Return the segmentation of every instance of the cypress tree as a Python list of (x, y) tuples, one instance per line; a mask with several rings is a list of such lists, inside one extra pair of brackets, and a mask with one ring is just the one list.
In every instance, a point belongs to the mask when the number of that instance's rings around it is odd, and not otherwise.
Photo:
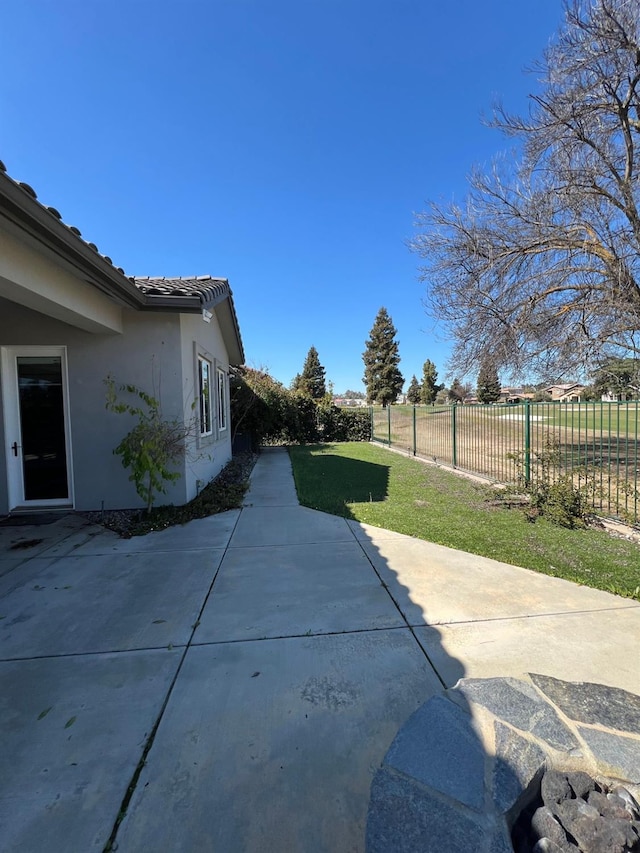
[(449, 390), (449, 398), (454, 402), (462, 402), (464, 398), (465, 394), (465, 390), (460, 381), (459, 378), (455, 377), (452, 384), (451, 388)]
[(409, 386), (407, 392), (407, 400), (414, 405), (420, 403), (421, 399), (421, 387), (417, 380), (416, 376), (413, 375)]
[(304, 362), (302, 373), (298, 382), (296, 390), (299, 390), (316, 400), (322, 399), (326, 394), (325, 373), (325, 368), (320, 364), (318, 352), (315, 347), (311, 346)]
[(368, 340), (364, 343), (366, 348), (363, 357), (365, 368), (363, 380), (367, 390), (367, 402), (372, 403), (378, 403), (384, 406), (394, 402), (401, 391), (404, 383), (404, 379), (398, 368), (400, 360), (398, 343), (395, 339), (396, 330), (389, 315), (384, 307), (381, 307), (377, 315)]
[(484, 360), (481, 364), (478, 376), (477, 385), (477, 396), (480, 403), (493, 403), (500, 399), (500, 395), (501, 387), (497, 370), (490, 361)]
[(427, 359), (423, 366), (423, 375), (421, 389), (421, 402), (428, 404), (433, 404), (439, 391), (443, 389), (444, 385), (437, 385), (437, 378), (438, 374), (435, 365), (431, 360)]

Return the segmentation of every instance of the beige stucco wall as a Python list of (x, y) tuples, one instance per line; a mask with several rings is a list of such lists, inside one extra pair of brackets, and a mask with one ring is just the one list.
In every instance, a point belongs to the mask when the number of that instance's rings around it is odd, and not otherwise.
[[(228, 372), (229, 366), (220, 328), (214, 312), (209, 324), (205, 322), (200, 315), (180, 315), (181, 349), (183, 381), (183, 408), (187, 416), (197, 416), (197, 407), (194, 408), (194, 396), (197, 396), (197, 359), (198, 353), (212, 363), (213, 371), (212, 378), (215, 392), (216, 368), (223, 369), (227, 377), (226, 388), (227, 421), (229, 421), (228, 410)], [(229, 422), (225, 431), (219, 429), (218, 414), (214, 404), (215, 421), (212, 436), (201, 438), (197, 435), (190, 441), (185, 462), (185, 486), (189, 500), (205, 485), (214, 477), (231, 458), (231, 431)]]
[[(220, 331), (216, 322), (206, 324), (199, 315), (181, 315), (166, 313), (143, 313), (121, 308), (122, 334), (90, 333), (20, 305), (0, 299), (0, 346), (67, 346), (75, 508), (79, 509), (122, 508), (140, 506), (141, 502), (120, 461), (112, 452), (121, 438), (135, 423), (131, 416), (108, 413), (105, 408), (105, 379), (109, 374), (119, 383), (131, 383), (159, 398), (165, 418), (194, 418), (192, 406), (196, 384), (196, 346), (200, 347), (219, 363), (227, 366)], [(219, 441), (215, 435), (204, 447), (195, 439), (180, 472), (181, 477), (158, 502), (181, 504), (195, 496), (198, 485), (204, 485), (222, 468), (231, 455), (230, 437), (225, 436)], [(3, 441), (0, 465), (0, 513), (7, 512), (5, 441)]]

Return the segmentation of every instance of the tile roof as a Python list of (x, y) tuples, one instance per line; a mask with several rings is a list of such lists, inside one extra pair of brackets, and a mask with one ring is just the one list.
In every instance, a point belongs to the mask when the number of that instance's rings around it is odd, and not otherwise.
[(583, 383), (577, 382), (572, 383), (554, 384), (548, 386), (547, 390), (554, 388), (560, 389), (566, 391), (570, 390), (577, 387), (585, 387)]
[(173, 277), (134, 277), (133, 282), (142, 293), (148, 296), (157, 296), (168, 297), (172, 296), (185, 297), (199, 296), (202, 305), (213, 304), (231, 295), (231, 290), (227, 279), (205, 275), (201, 276)]
[[(227, 279), (208, 275), (170, 278), (162, 277), (140, 277), (128, 276), (122, 268), (114, 266), (111, 258), (100, 253), (96, 245), (83, 239), (79, 229), (63, 222), (59, 210), (41, 203), (31, 185), (13, 179), (7, 172), (5, 164), (0, 159), (0, 188), (4, 200), (6, 190), (2, 185), (6, 180), (19, 203), (19, 207), (31, 208), (30, 215), (35, 210), (47, 235), (57, 232), (62, 235), (64, 246), (73, 246), (76, 240), (86, 258), (85, 246), (90, 250), (88, 259), (92, 270), (101, 267), (105, 271), (109, 285), (109, 293), (113, 296), (113, 282), (119, 295), (129, 291), (128, 302), (138, 308), (185, 310), (193, 310), (192, 306), (183, 304), (178, 307), (170, 302), (171, 297), (192, 299), (196, 296), (201, 306), (211, 308), (226, 302), (226, 312), (230, 317), (230, 323), (236, 339), (240, 363), (245, 358), (231, 289)], [(89, 257), (95, 252), (96, 259)]]
[[(205, 275), (185, 277), (132, 277), (132, 282), (151, 304), (155, 299), (163, 308), (172, 307), (170, 303), (171, 298), (192, 298), (197, 297), (202, 308), (214, 309), (217, 305), (222, 309), (230, 324), (238, 349), (235, 363), (244, 363), (244, 352), (240, 330), (234, 304), (232, 292), (227, 279)], [(227, 341), (228, 350), (231, 354), (230, 345)], [(223, 323), (223, 330), (229, 326)]]

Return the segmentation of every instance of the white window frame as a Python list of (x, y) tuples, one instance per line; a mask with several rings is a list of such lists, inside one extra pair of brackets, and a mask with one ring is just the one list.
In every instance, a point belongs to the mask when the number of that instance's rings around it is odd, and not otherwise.
[(217, 381), (216, 385), (217, 391), (218, 427), (219, 433), (225, 433), (228, 427), (228, 421), (227, 388), (227, 376), (226, 371), (218, 367), (216, 371)]
[[(198, 389), (199, 436), (202, 438), (213, 436), (214, 420), (213, 401), (211, 393), (211, 379), (213, 372), (213, 365), (211, 361), (198, 353), (197, 359)], [(204, 383), (205, 368), (206, 368), (207, 386), (208, 394), (206, 393)]]

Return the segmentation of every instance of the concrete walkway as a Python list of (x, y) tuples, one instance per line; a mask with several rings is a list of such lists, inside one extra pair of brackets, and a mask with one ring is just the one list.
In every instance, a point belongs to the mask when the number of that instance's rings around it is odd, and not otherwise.
[(244, 508), (127, 541), (74, 517), (42, 527), (0, 528), (0, 726), (0, 849), (20, 853), (102, 851), (111, 839), (119, 853), (214, 851), (218, 853), (363, 851), (370, 782), (399, 727), (418, 706), (462, 676), (501, 676), (532, 671), (568, 680), (591, 680), (640, 693), (640, 604), (621, 598), (298, 506), (287, 452), (267, 451), (259, 458)]

